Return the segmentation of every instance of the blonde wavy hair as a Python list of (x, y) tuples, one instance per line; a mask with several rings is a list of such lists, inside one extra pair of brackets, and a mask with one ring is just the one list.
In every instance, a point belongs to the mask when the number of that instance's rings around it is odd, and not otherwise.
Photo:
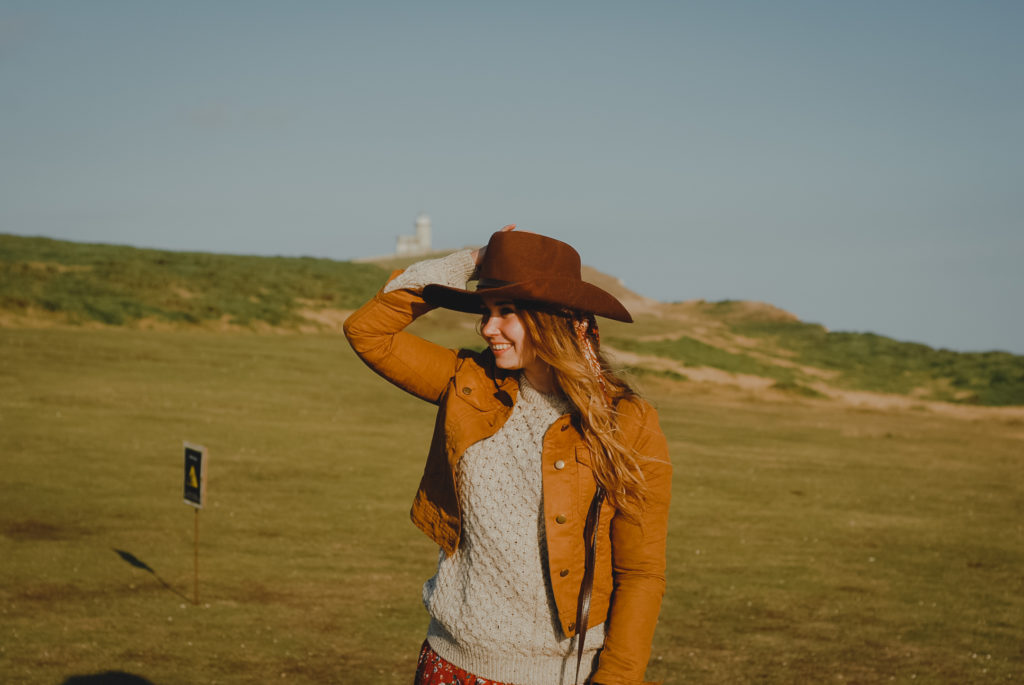
[[(623, 400), (636, 396), (634, 389), (612, 369), (600, 349), (596, 323), (592, 315), (572, 310), (552, 311), (536, 307), (534, 303), (517, 303), (517, 311), (539, 358), (550, 366), (556, 385), (573, 406), (580, 420), (583, 435), (592, 456), (592, 467), (596, 478), (613, 506), (629, 518), (637, 519), (643, 507), (646, 493), (646, 484), (634, 450), (621, 441), (616, 406)], [(600, 369), (600, 378), (589, 361), (584, 346), (584, 337), (588, 338)], [(589, 322), (583, 333), (578, 333), (578, 322)]]

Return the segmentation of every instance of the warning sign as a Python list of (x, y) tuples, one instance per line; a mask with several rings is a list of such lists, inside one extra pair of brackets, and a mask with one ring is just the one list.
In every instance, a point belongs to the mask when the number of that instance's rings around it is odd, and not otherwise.
[(184, 466), (185, 470), (184, 485), (184, 502), (200, 509), (205, 505), (207, 450), (204, 446), (184, 442)]

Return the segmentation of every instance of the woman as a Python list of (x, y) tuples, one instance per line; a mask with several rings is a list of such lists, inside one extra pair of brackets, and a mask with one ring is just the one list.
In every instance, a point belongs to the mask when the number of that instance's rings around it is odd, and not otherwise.
[[(383, 289), (345, 322), (345, 333), (356, 352), (372, 369), (397, 386), (439, 406), (433, 440), (411, 514), (413, 522), (441, 547), (437, 574), (423, 585), (423, 600), (431, 618), (416, 677), (417, 685), (448, 683), (483, 685), (561, 685), (566, 684), (641, 685), (664, 589), (665, 543), (671, 476), (666, 443), (654, 410), (611, 370), (600, 353), (596, 315), (631, 323), (629, 312), (609, 293), (581, 279), (579, 254), (566, 243), (508, 226), (493, 235), (486, 248), (421, 262), (393, 275)], [(436, 306), (478, 314), (486, 351), (448, 350), (402, 330), (413, 320)], [(475, 290), (464, 289), (470, 279), (479, 279)]]

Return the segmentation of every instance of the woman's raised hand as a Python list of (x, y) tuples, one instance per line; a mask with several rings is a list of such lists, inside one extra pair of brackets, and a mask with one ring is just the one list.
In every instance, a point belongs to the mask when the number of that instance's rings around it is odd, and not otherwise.
[[(475, 263), (478, 267), (482, 261), (482, 260), (486, 250), (486, 246), (476, 249), (472, 254)], [(504, 232), (513, 230), (517, 227), (514, 223), (501, 228), (499, 232)]]

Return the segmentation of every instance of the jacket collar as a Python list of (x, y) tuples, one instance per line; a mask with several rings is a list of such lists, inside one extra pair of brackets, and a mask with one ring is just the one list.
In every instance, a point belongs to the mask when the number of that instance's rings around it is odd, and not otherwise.
[(519, 371), (499, 369), (496, 365), (495, 359), (492, 351), (488, 349), (484, 353), (484, 362), (488, 371), (488, 375), (492, 380), (495, 390), (494, 397), (502, 404), (510, 409), (518, 398), (519, 388), (518, 377)]

